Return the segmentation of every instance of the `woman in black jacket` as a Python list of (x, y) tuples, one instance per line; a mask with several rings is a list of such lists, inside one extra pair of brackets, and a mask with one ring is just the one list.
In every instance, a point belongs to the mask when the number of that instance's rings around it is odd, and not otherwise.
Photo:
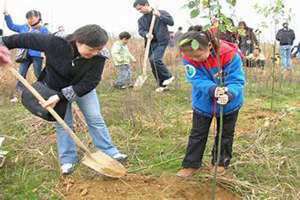
[[(106, 58), (101, 55), (101, 51), (108, 41), (108, 36), (105, 30), (97, 25), (87, 25), (78, 29), (72, 34), (65, 39), (51, 35), (45, 35), (33, 33), (27, 33), (0, 38), (0, 42), (9, 49), (20, 48), (32, 49), (44, 52), (46, 56), (46, 66), (42, 75), (39, 79), (50, 88), (57, 91), (57, 94), (50, 97), (43, 106), (46, 107), (50, 106), (53, 107), (60, 101), (68, 101), (68, 104), (64, 120), (71, 128), (73, 125), (71, 104), (75, 100), (83, 113), (91, 136), (96, 147), (112, 157), (120, 161), (126, 159), (127, 155), (120, 153), (117, 148), (113, 145), (107, 128), (100, 111), (100, 106), (96, 92), (96, 87), (100, 81)], [(77, 150), (74, 142), (60, 124), (56, 124), (57, 141), (59, 157), (61, 164), (61, 169), (63, 174), (68, 174), (72, 172), (77, 161)], [(0, 50), (0, 64), (10, 63), (8, 54), (3, 45)]]
[(238, 34), (237, 38), (239, 43), (238, 42), (239, 47), (244, 55), (245, 56), (249, 55), (249, 54), (253, 53), (254, 47), (260, 46), (259, 45), (259, 43), (253, 31), (253, 29), (248, 27), (244, 21), (242, 21), (238, 23)]

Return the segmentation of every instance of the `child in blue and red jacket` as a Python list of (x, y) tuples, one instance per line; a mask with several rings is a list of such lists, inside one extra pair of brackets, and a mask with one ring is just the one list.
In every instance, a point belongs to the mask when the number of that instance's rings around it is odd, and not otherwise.
[[(185, 157), (182, 163), (182, 168), (177, 174), (177, 176), (184, 177), (189, 177), (196, 173), (201, 166), (210, 127), (213, 117), (217, 116), (217, 127), (219, 135), (220, 119), (220, 105), (224, 106), (223, 119), (223, 127), (220, 162), (217, 169), (219, 173), (225, 172), (225, 170), (229, 165), (232, 155), (232, 149), (235, 126), (238, 116), (239, 111), (243, 104), (244, 98), (244, 90), (245, 78), (240, 54), (238, 49), (235, 44), (224, 41), (217, 42), (214, 36), (209, 32), (198, 32), (192, 31), (184, 34), (179, 43), (180, 49), (183, 56), (183, 61), (186, 71), (186, 78), (192, 85), (192, 94), (193, 122)], [(218, 142), (216, 135), (214, 146), (212, 152), (212, 165), (216, 165), (217, 159), (216, 153)], [(217, 52), (220, 51), (220, 59), (222, 70), (222, 74), (218, 65)], [(222, 77), (225, 86), (220, 88), (220, 81)]]

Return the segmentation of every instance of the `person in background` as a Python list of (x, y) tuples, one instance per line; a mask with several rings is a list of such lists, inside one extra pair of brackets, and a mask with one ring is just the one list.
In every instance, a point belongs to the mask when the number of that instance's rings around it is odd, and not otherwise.
[(128, 43), (131, 37), (130, 33), (128, 32), (123, 32), (119, 34), (119, 40), (114, 43), (111, 50), (112, 58), (114, 64), (118, 72), (117, 79), (115, 82), (115, 87), (120, 89), (124, 89), (130, 87), (132, 87), (132, 82), (131, 77), (132, 73), (131, 68), (131, 62), (136, 62), (136, 60), (132, 54), (130, 52), (127, 46)]
[(263, 69), (264, 69), (265, 63), (266, 58), (265, 57), (262, 53), (260, 48), (258, 47), (256, 47), (253, 52), (253, 53), (248, 55), (246, 58), (246, 66), (249, 67), (257, 67)]
[(291, 51), (292, 51), (292, 57), (296, 57), (296, 58), (300, 59), (300, 43), (299, 41), (298, 45), (294, 46)]
[(178, 27), (178, 29), (175, 33), (174, 37), (175, 41), (175, 43), (177, 46), (180, 39), (183, 34), (183, 29), (180, 25), (180, 27)]
[(292, 62), (291, 57), (292, 51), (291, 53), (293, 43), (294, 43), (295, 38), (295, 34), (293, 30), (289, 28), (289, 26), (287, 22), (286, 22), (282, 24), (283, 28), (278, 31), (276, 35), (276, 40), (279, 41), (280, 49), (281, 62), (281, 66), (283, 70), (291, 70), (292, 68)]
[[(231, 18), (227, 18), (227, 23), (230, 23), (225, 26), (230, 28), (224, 32), (220, 31), (220, 39), (231, 43), (237, 43), (237, 33), (235, 29), (235, 25), (233, 20)], [(217, 37), (217, 33), (219, 28), (219, 22), (216, 17), (211, 24), (213, 24), (211, 29), (210, 29), (213, 34)]]
[(169, 43), (169, 45), (167, 45), (171, 48), (174, 48), (176, 46), (175, 37), (175, 33), (173, 31), (169, 31), (170, 38)]
[[(147, 40), (147, 38), (152, 38), (150, 48), (149, 59), (151, 66), (153, 74), (158, 84), (158, 88), (154, 91), (159, 92), (167, 91), (168, 85), (172, 83), (175, 78), (168, 69), (166, 65), (164, 64), (163, 59), (166, 49), (169, 43), (170, 37), (169, 33), (168, 26), (173, 26), (174, 22), (172, 17), (167, 11), (163, 10), (157, 10), (152, 8), (147, 0), (135, 0), (133, 7), (139, 12), (144, 15), (138, 19), (138, 31), (140, 36)], [(153, 14), (156, 16), (155, 25), (154, 29), (152, 34), (149, 34), (149, 30)]]
[(0, 36), (3, 36), (3, 29), (0, 28)]
[[(12, 18), (8, 13), (7, 11), (4, 11), (5, 21), (7, 25), (8, 28), (13, 31), (19, 33), (28, 33), (26, 32), (35, 33), (47, 34), (49, 33), (47, 28), (42, 25), (42, 19), (41, 14), (39, 11), (35, 10), (31, 10), (26, 13), (26, 15), (27, 23), (22, 25), (18, 25), (13, 22)], [(27, 59), (21, 63), (20, 64), (19, 68), (19, 72), (25, 79), (29, 68), (31, 64), (33, 64), (34, 72), (36, 78), (38, 78), (40, 74), (42, 69), (43, 57), (40, 51), (29, 49), (27, 56)], [(23, 85), (19, 82), (17, 82), (16, 89), (17, 93), (21, 93), (24, 89)], [(10, 102), (17, 102), (17, 94), (15, 93), (12, 98)], [(21, 52), (25, 50), (24, 49), (19, 51), (19, 53), (23, 53)]]
[(63, 25), (62, 25), (58, 26), (58, 27), (57, 31), (52, 34), (59, 37), (65, 37), (66, 36), (65, 31), (65, 29)]
[(253, 29), (247, 26), (246, 22), (242, 21), (238, 23), (238, 27), (237, 34), (238, 45), (242, 52), (244, 56), (248, 56), (249, 54), (253, 53), (254, 47), (259, 46), (259, 44), (255, 34), (254, 35)]

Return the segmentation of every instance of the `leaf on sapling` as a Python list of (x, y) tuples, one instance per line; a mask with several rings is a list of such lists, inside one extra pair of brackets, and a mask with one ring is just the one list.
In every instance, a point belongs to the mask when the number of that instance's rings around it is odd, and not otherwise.
[(193, 39), (191, 43), (191, 46), (193, 50), (195, 50), (199, 49), (200, 45), (198, 41), (194, 39)]
[(200, 14), (200, 10), (197, 8), (193, 10), (192, 10), (190, 14), (191, 18), (195, 18), (196, 17)]

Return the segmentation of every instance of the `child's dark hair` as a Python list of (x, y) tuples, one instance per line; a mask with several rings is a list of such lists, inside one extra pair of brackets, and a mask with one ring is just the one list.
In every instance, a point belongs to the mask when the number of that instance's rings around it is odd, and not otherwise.
[(39, 11), (35, 10), (31, 10), (27, 12), (26, 15), (26, 19), (28, 19), (32, 17), (39, 17), (41, 21), (41, 13)]
[[(182, 35), (181, 39), (180, 37), (179, 45), (180, 49), (184, 50), (186, 49), (191, 50), (193, 40), (196, 40), (199, 44), (199, 45), (198, 49), (202, 50), (208, 48), (210, 42), (212, 44), (213, 48), (217, 51), (219, 48), (219, 43), (215, 36), (209, 31), (190, 31)], [(196, 50), (198, 50), (197, 49), (193, 49)]]
[(133, 7), (136, 7), (138, 5), (142, 5), (143, 6), (147, 4), (149, 5), (149, 4), (148, 0), (135, 0), (134, 5), (133, 3)]
[(119, 34), (119, 38), (120, 40), (125, 39), (130, 39), (131, 38), (131, 34), (128, 32), (122, 32)]
[(261, 53), (261, 49), (262, 48), (258, 47), (253, 48), (259, 51), (259, 53)]
[(98, 25), (94, 24), (90, 24), (92, 25), (87, 25), (82, 27), (78, 29), (71, 35), (69, 40), (78, 42), (86, 45), (90, 47), (98, 47), (103, 46), (107, 43), (108, 39), (108, 35), (106, 31)]
[(200, 25), (196, 25), (194, 26), (190, 26), (188, 29), (188, 31), (199, 31), (199, 32), (203, 31), (203, 27)]

